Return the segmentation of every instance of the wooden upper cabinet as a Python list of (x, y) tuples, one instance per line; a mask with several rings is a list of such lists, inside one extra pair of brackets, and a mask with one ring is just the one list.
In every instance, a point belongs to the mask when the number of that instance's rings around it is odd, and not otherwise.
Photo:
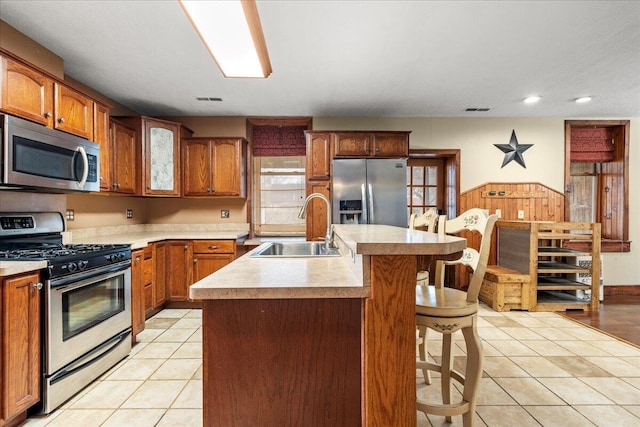
[(371, 151), (372, 135), (368, 133), (334, 133), (334, 155), (337, 157), (367, 157), (371, 155)]
[(2, 68), (1, 82), (2, 94), (0, 101), (0, 109), (5, 112), (51, 127), (53, 126), (53, 80), (34, 70), (8, 58), (1, 56)]
[(331, 134), (327, 133), (305, 132), (307, 142), (306, 147), (306, 178), (309, 180), (326, 180), (330, 178), (331, 158)]
[(336, 132), (333, 134), (334, 142), (334, 157), (355, 157), (359, 158), (374, 157), (394, 158), (399, 157), (408, 157), (409, 151), (409, 132), (395, 132), (389, 131), (371, 132), (355, 132)]
[(2, 95), (0, 99), (0, 110), (19, 117), (94, 141), (95, 100), (74, 89), (68, 85), (49, 76), (45, 73), (7, 56), (0, 57), (2, 68), (0, 80)]
[(183, 194), (186, 196), (207, 196), (211, 195), (211, 141), (208, 139), (200, 139), (195, 138), (191, 139), (185, 139), (183, 143)]
[(180, 196), (180, 159), (179, 144), (180, 124), (151, 119), (145, 119), (143, 123), (144, 138), (143, 142), (144, 176), (143, 195), (153, 195)]
[(243, 139), (237, 138), (235, 139), (217, 139), (213, 141), (212, 178), (213, 176), (212, 189), (214, 195), (223, 196), (238, 196), (245, 197), (246, 190), (244, 183), (246, 179), (243, 150), (247, 150)]
[(93, 139), (93, 129), (94, 101), (75, 90), (59, 83), (54, 83), (54, 90), (55, 94), (54, 99), (54, 128), (88, 139)]
[(116, 118), (135, 130), (142, 170), (141, 177), (141, 195), (146, 196), (180, 196), (181, 181), (180, 154), (179, 146), (180, 142), (181, 128), (180, 123), (167, 121), (144, 116), (134, 116), (132, 117), (118, 117)]
[(137, 188), (137, 181), (136, 177), (137, 171), (136, 152), (137, 154), (136, 137), (136, 131), (123, 124), (112, 120), (110, 124), (110, 131), (112, 156), (111, 157), (111, 171), (112, 181), (110, 191), (120, 193), (135, 195), (139, 194)]
[(103, 191), (107, 191), (111, 188), (112, 178), (112, 166), (111, 162), (112, 158), (112, 150), (110, 138), (109, 123), (109, 108), (99, 103), (95, 103), (94, 114), (94, 136), (93, 141), (100, 145), (100, 189)]
[(373, 136), (373, 157), (408, 157), (409, 153), (409, 134), (405, 132), (399, 133), (375, 133)]
[(188, 138), (183, 140), (183, 195), (188, 196), (231, 196), (246, 197), (246, 145), (247, 141), (242, 138)]

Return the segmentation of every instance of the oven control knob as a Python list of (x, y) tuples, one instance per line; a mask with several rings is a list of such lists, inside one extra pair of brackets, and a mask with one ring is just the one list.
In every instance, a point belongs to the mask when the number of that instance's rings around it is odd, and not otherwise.
[(81, 260), (83, 261), (78, 261), (77, 265), (79, 270), (83, 270), (87, 267), (88, 263), (88, 261), (86, 260)]
[(68, 271), (70, 272), (74, 272), (78, 269), (78, 265), (74, 262), (70, 262), (67, 266)]

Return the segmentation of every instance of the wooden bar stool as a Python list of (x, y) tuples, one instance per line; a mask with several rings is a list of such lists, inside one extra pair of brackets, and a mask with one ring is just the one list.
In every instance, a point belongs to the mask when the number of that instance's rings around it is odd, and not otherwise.
[[(452, 416), (463, 415), (463, 426), (474, 426), (475, 419), (476, 394), (482, 374), (482, 346), (477, 331), (478, 296), (488, 261), (491, 242), (491, 235), (498, 217), (480, 209), (470, 209), (451, 221), (441, 217), (439, 221), (439, 232), (454, 234), (465, 230), (479, 232), (482, 236), (479, 252), (472, 248), (467, 248), (460, 259), (453, 261), (437, 261), (434, 286), (416, 286), (416, 323), (419, 328), (429, 328), (442, 333), (442, 361), (439, 365), (426, 360), (426, 351), (417, 362), (418, 369), (441, 372), (442, 404), (428, 403), (417, 399), (417, 409), (425, 413), (444, 416), (450, 422)], [(467, 291), (444, 287), (445, 266), (458, 264), (468, 266), (473, 270)], [(467, 351), (467, 361), (464, 375), (454, 369), (454, 346), (453, 333), (462, 330)], [(451, 403), (451, 378), (464, 385), (461, 402)], [(425, 335), (424, 346), (427, 345)]]

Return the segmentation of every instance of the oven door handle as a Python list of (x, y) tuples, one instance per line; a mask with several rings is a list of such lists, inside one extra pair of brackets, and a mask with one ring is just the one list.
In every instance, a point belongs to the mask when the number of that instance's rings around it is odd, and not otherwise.
[[(105, 267), (93, 272), (92, 276), (86, 277), (87, 272), (75, 274), (52, 280), (48, 283), (50, 288), (55, 288), (59, 290), (70, 290), (81, 287), (94, 282), (116, 276), (119, 272), (124, 271), (130, 268), (131, 264), (130, 260)], [(69, 284), (73, 284), (73, 286), (64, 286)], [(80, 281), (78, 281), (79, 277), (82, 277)]]
[[(50, 383), (54, 384), (59, 381), (79, 370), (81, 370), (97, 362), (101, 359), (106, 356), (117, 347), (126, 339), (130, 339), (131, 334), (131, 330), (127, 329), (104, 343), (99, 347), (95, 349), (90, 353), (80, 358), (66, 366), (50, 378)], [(96, 356), (94, 356), (96, 352), (101, 352)], [(91, 357), (89, 360), (85, 360), (89, 357)]]

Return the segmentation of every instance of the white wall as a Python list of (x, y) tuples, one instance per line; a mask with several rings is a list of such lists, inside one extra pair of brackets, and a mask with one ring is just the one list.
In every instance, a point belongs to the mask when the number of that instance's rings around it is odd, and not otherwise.
[[(488, 182), (538, 182), (563, 193), (564, 185), (564, 119), (549, 118), (355, 118), (313, 117), (314, 130), (411, 130), (410, 141), (411, 148), (446, 149), (461, 149), (461, 192)], [(640, 191), (640, 118), (633, 118), (631, 122), (629, 169), (629, 239), (632, 243), (630, 253), (607, 253), (602, 256), (605, 285), (640, 285), (640, 202), (640, 198), (633, 196)], [(492, 144), (507, 144), (514, 129), (520, 144), (534, 144), (524, 154), (526, 169), (513, 161), (501, 169), (504, 154)]]

